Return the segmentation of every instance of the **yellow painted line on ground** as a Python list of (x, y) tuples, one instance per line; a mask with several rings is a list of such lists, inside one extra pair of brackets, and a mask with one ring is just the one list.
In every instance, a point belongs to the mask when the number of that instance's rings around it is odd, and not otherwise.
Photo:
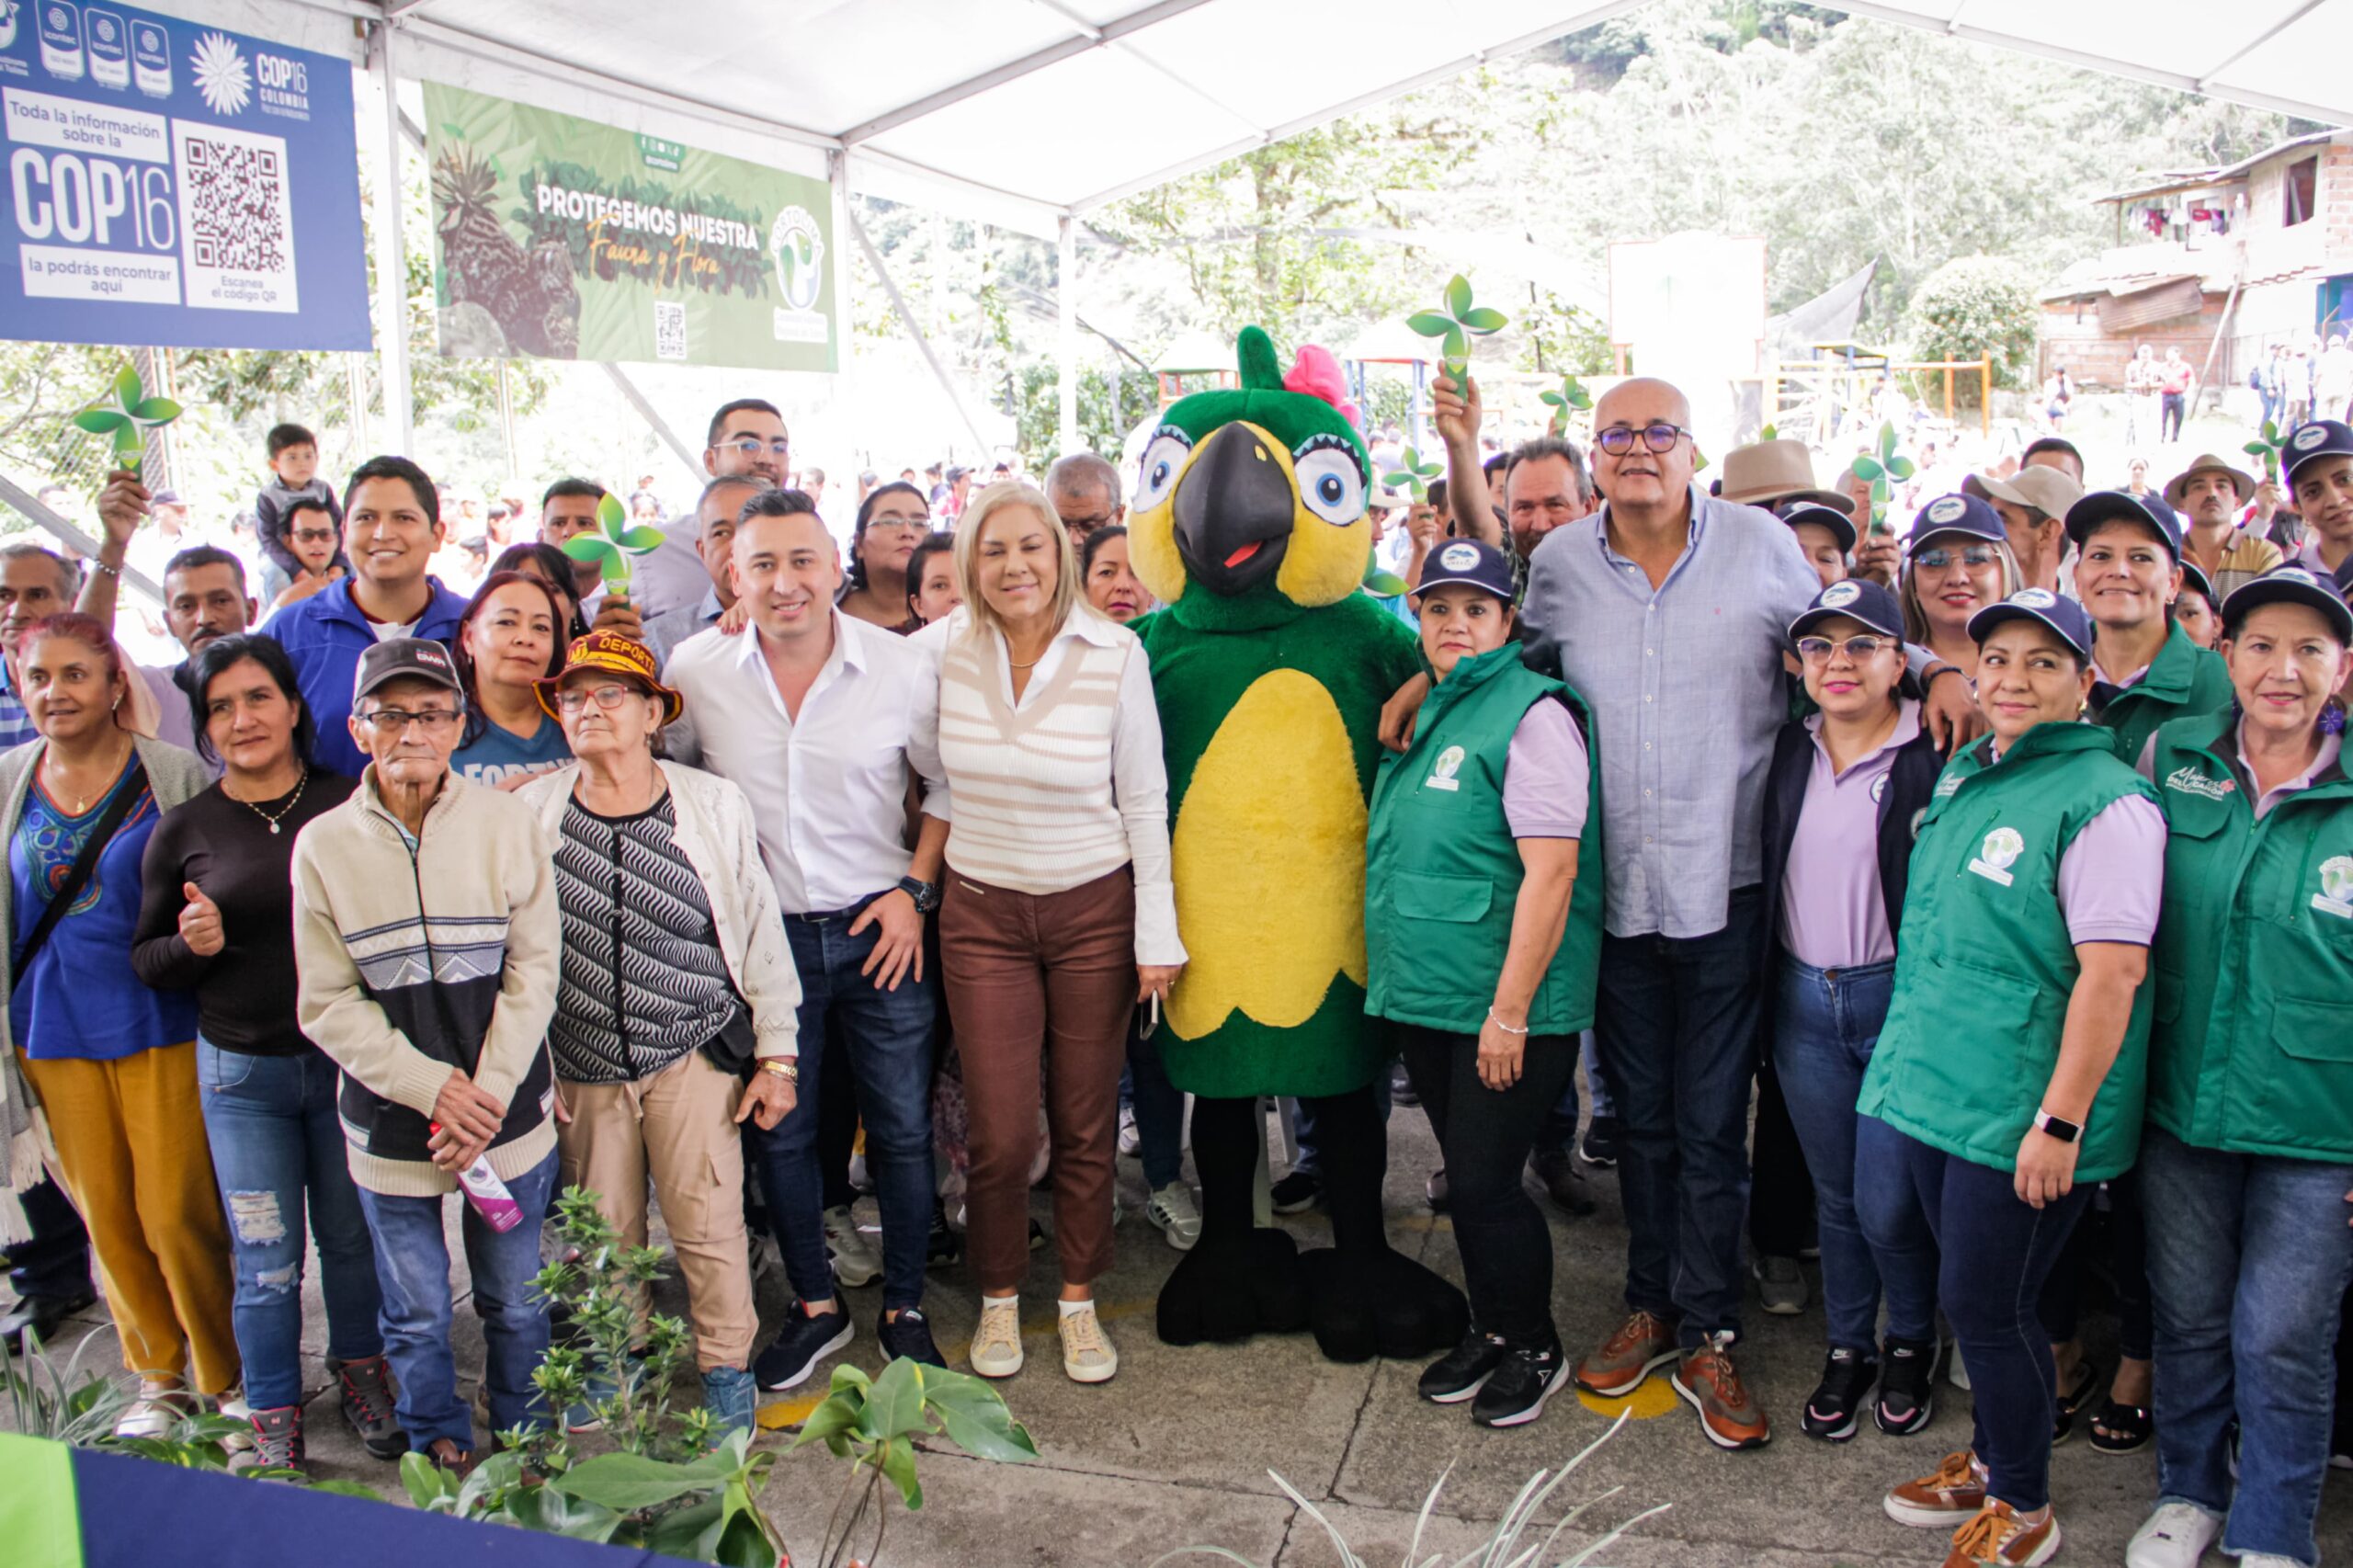
[(1654, 1375), (1648, 1378), (1630, 1394), (1616, 1398), (1606, 1398), (1580, 1389), (1577, 1393), (1580, 1403), (1589, 1410), (1613, 1418), (1622, 1413), (1631, 1414), (1634, 1419), (1650, 1420), (1669, 1414), (1677, 1409), (1679, 1400), (1665, 1377)]
[(827, 1396), (827, 1390), (821, 1389), (816, 1392), (773, 1403), (759, 1408), (756, 1416), (756, 1425), (765, 1429), (779, 1430), (797, 1426), (805, 1422)]

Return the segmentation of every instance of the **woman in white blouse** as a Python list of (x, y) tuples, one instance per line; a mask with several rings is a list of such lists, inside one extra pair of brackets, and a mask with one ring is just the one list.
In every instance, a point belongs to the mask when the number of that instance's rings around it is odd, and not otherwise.
[(1004, 483), (974, 498), (957, 529), (955, 558), (964, 607), (917, 637), (940, 658), (939, 745), (951, 818), (939, 927), (944, 986), (963, 1062), (972, 1157), (967, 1202), (969, 1248), (983, 1297), (970, 1361), (980, 1375), (1008, 1378), (1023, 1365), (1017, 1290), (1029, 1265), (1028, 1190), (1040, 1102), (1040, 1056), (1051, 1061), (1043, 1094), (1052, 1151), (1054, 1229), (1063, 1278), (1059, 1322), (1065, 1372), (1081, 1383), (1108, 1381), (1118, 1360), (1095, 1315), (1091, 1284), (1112, 1262), (1112, 1185), (1120, 1079), (1131, 1009), (1162, 1002), (1186, 960), (1174, 914), (1161, 733), (1145, 657), (1135, 637), (1086, 605), (1071, 541), (1042, 492)]

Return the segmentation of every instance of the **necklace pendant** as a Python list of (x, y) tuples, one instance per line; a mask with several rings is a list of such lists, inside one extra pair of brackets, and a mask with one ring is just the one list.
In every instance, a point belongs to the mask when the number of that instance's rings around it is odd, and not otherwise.
[(281, 832), (278, 822), (273, 820), (268, 824), (270, 835), (277, 835)]

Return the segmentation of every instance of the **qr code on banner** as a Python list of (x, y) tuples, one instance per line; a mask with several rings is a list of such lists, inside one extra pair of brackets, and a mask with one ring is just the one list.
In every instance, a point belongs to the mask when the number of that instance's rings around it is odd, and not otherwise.
[(654, 301), (654, 304), (656, 360), (684, 361), (688, 358), (687, 312), (684, 301)]
[(187, 244), (192, 265), (201, 269), (276, 274), (290, 270), (283, 146), (218, 141), (189, 134), (183, 137), (182, 204), (187, 228)]

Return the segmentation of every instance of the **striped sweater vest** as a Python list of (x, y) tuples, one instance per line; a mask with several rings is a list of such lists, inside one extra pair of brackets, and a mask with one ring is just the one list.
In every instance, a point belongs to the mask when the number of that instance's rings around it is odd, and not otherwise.
[(953, 820), (945, 855), (951, 868), (978, 881), (1033, 895), (1064, 892), (1113, 872), (1131, 858), (1112, 785), (1111, 749), (1122, 670), (1138, 647), (1131, 637), (1106, 647), (1084, 639), (1064, 642), (1058, 664), (1041, 685), (1031, 687), (1018, 712), (1007, 707), (998, 662), (1003, 642), (994, 634), (957, 636), (942, 656), (938, 746), (952, 794)]

